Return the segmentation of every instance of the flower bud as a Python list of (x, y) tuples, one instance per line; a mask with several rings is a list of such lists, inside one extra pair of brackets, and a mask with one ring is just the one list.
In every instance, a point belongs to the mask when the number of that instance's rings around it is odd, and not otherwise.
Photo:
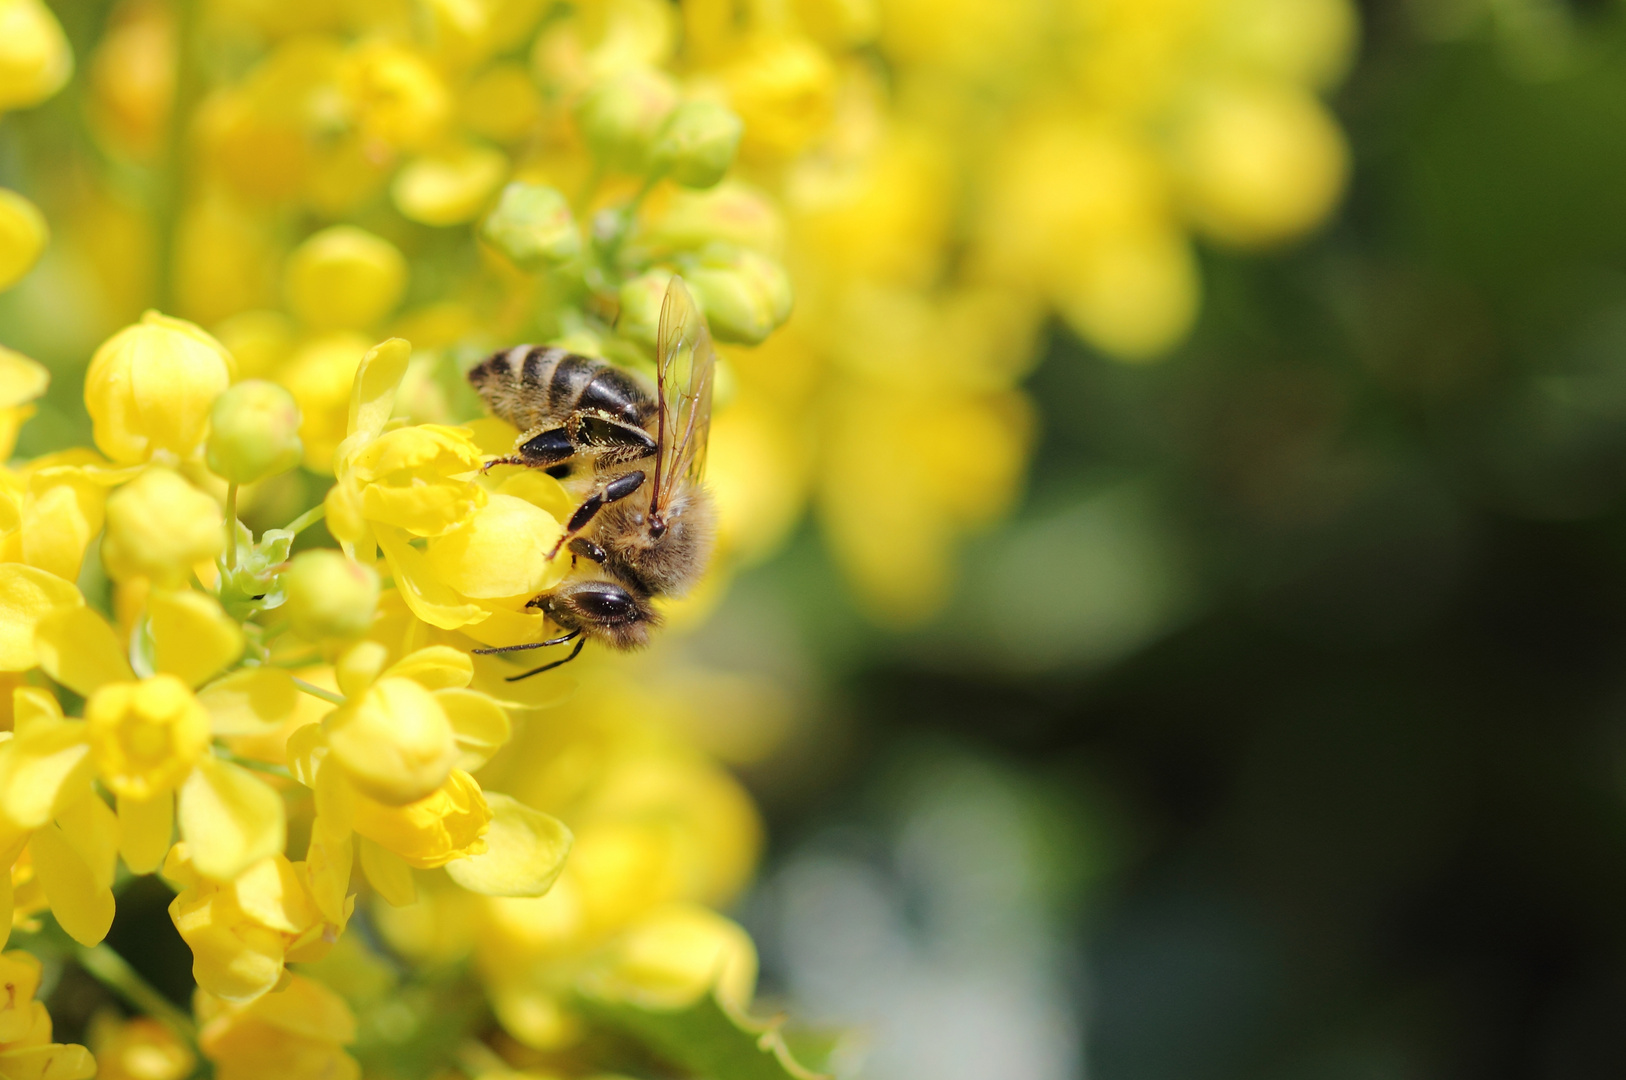
[(652, 347), (656, 342), (661, 308), (672, 273), (666, 270), (657, 269), (648, 271), (625, 282), (619, 291), (620, 312), (616, 325), (617, 333), (624, 338)]
[(582, 252), (582, 236), (565, 197), (555, 189), (537, 184), (514, 182), (505, 187), (495, 210), (486, 218), (481, 227), (482, 238), (523, 269), (533, 271), (566, 263)]
[(234, 364), (230, 355), (218, 341), (192, 323), (148, 311), (139, 323), (118, 332), (96, 351), (85, 376), (85, 402), (93, 423), (94, 442), (108, 457), (121, 464), (138, 464), (162, 449), (185, 459), (197, 451), (203, 440), (209, 415), (215, 400), (231, 382)]
[(577, 110), (577, 122), (587, 143), (597, 157), (609, 168), (637, 173), (646, 170), (651, 147), (677, 103), (677, 91), (671, 80), (662, 73), (646, 69), (635, 69), (598, 83), (584, 96)]
[(331, 753), (358, 791), (389, 806), (401, 806), (425, 798), (444, 785), (459, 757), (454, 732), (443, 708), (430, 690), (407, 678), (385, 677), (369, 688), (363, 695), (332, 712), (323, 723)]
[(292, 312), (314, 329), (362, 329), (372, 326), (396, 307), (407, 284), (408, 269), (405, 259), (392, 243), (354, 226), (342, 225), (325, 229), (306, 239), (289, 257), (284, 270), (284, 286)]
[(224, 548), (223, 514), (215, 501), (168, 468), (154, 465), (108, 497), (101, 557), (112, 579), (121, 582), (143, 576), (160, 585), (178, 585), (184, 582), (195, 564), (215, 558)]
[(19, 281), (34, 265), (48, 242), (49, 232), (45, 218), (33, 203), (14, 191), (0, 188), (0, 290), (8, 289)]
[(704, 256), (699, 267), (687, 272), (685, 277), (705, 313), (712, 333), (720, 341), (750, 344), (761, 343), (790, 316), (792, 293), (788, 274), (778, 263), (756, 252), (741, 250), (725, 254), (714, 251)]
[(373, 621), (380, 593), (380, 582), (377, 572), (332, 549), (314, 549), (298, 553), (281, 579), (287, 598), (283, 608), (295, 633), (312, 642), (356, 638), (367, 632)]
[(0, 111), (35, 105), (50, 97), (65, 85), (73, 70), (72, 52), (57, 20), (41, 0), (0, 0), (0, 88)]
[(500, 151), (487, 147), (468, 145), (416, 159), (400, 170), (390, 188), (395, 207), (409, 220), (432, 226), (449, 226), (471, 221), (479, 214), (509, 172), (508, 160)]
[(720, 181), (733, 163), (743, 131), (743, 124), (738, 116), (721, 104), (702, 100), (685, 102), (674, 110), (652, 149), (652, 163), (684, 187), (709, 189)]
[(229, 388), (217, 400), (211, 412), (211, 426), (206, 446), (207, 464), (215, 474), (233, 483), (246, 484), (287, 471), (299, 463), (304, 449), (298, 434), (302, 417), (292, 395), (280, 386), (260, 380), (250, 380)]

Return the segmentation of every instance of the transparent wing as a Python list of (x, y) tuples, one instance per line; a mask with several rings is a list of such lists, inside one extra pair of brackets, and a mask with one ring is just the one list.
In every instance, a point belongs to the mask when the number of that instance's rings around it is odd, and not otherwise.
[(680, 477), (696, 482), (703, 476), (709, 435), (716, 356), (703, 315), (680, 277), (673, 275), (664, 297), (658, 330), (657, 351), (658, 444), (651, 510), (652, 515), (667, 505)]

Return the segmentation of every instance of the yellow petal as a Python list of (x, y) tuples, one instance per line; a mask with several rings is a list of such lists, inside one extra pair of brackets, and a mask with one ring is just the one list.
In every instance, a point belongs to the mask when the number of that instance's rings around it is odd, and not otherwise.
[(175, 675), (194, 688), (242, 655), (244, 641), (242, 631), (213, 598), (195, 591), (154, 590), (149, 600), (150, 626), (155, 648), (155, 665), (158, 671)]
[(428, 542), (426, 555), (429, 567), (439, 579), (467, 597), (493, 600), (512, 599), (514, 608), (557, 583), (570, 568), (570, 558), (549, 559), (547, 555), (564, 530), (556, 519), (534, 504), (510, 495), (494, 494), (461, 526)]
[(189, 846), (193, 863), (199, 873), (217, 881), (228, 881), (253, 864), (282, 851), (286, 837), (284, 804), (279, 794), (247, 769), (211, 758), (203, 758), (181, 789), (179, 807), (180, 834)]
[(283, 976), (284, 934), (249, 922), (225, 891), (208, 887), (183, 891), (168, 907), (177, 930), (193, 951), (193, 975), (200, 988), (230, 1002), (252, 1001), (272, 990)]
[(114, 899), (110, 888), (98, 885), (98, 876), (59, 827), (49, 823), (34, 832), (30, 841), (34, 869), (59, 924), (76, 942), (91, 947), (103, 939), (111, 925), (114, 913)]
[(442, 629), (456, 629), (482, 621), (487, 617), (487, 612), (475, 604), (464, 602), (456, 592), (436, 578), (423, 554), (410, 546), (402, 533), (394, 529), (380, 527), (376, 533), (378, 542), (393, 570), (397, 588), (413, 614), (425, 622)]
[(346, 902), (354, 859), (355, 838), (349, 828), (337, 826), (319, 813), (313, 825), (305, 860), (313, 900), (327, 922), (343, 925), (346, 917)]
[(402, 859), (370, 840), (364, 837), (359, 839), (359, 861), (367, 880), (386, 902), (395, 907), (402, 907), (414, 903), (417, 893), (411, 867)]
[(276, 668), (249, 668), (231, 674), (200, 691), (197, 698), (210, 715), (213, 735), (222, 736), (262, 734), (286, 722), (295, 712), (299, 694), (289, 673)]
[(87, 698), (106, 684), (134, 680), (134, 675), (113, 630), (100, 614), (88, 608), (78, 607), (57, 610), (41, 619), (35, 633), (35, 643), (41, 667), (55, 680)]
[(348, 429), (351, 434), (363, 433), (374, 437), (381, 432), (393, 411), (397, 390), (406, 371), (411, 352), (410, 343), (400, 338), (391, 338), (376, 346), (366, 354), (358, 369), (353, 387), (349, 412)]
[(0, 346), (0, 406), (7, 407), (19, 406), (35, 400), (44, 394), (50, 384), (50, 371), (44, 366), (16, 351)]
[(472, 773), (487, 762), (510, 738), (511, 724), (507, 712), (490, 697), (476, 691), (455, 688), (438, 691), (435, 696), (451, 724), (460, 754), (456, 767)]
[(43, 570), (15, 563), (0, 564), (0, 671), (24, 671), (40, 663), (34, 642), (36, 629), (42, 618), (59, 609), (83, 606), (84, 600), (77, 587), (71, 582)]
[(35, 828), (42, 825), (64, 808), (86, 796), (94, 771), (85, 724), (79, 721), (58, 721), (42, 718), (34, 721), (0, 750), (0, 810), (9, 821), (22, 828)]
[(119, 851), (130, 871), (136, 874), (151, 874), (159, 868), (171, 846), (174, 814), (174, 793), (164, 792), (151, 799), (141, 800), (117, 797), (117, 812), (119, 827)]
[(469, 890), (491, 896), (536, 897), (544, 895), (553, 885), (562, 870), (573, 839), (570, 830), (559, 820), (501, 793), (486, 793), (486, 800), (492, 814), (485, 852), (446, 863), (447, 873), (455, 882)]
[(75, 1044), (58, 1044), (53, 1043), (6, 1051), (0, 1058), (0, 1074), (8, 1080), (85, 1080), (97, 1074), (97, 1064), (87, 1047)]
[(6, 872), (0, 874), (0, 948), (6, 943), (12, 928), (15, 911), (15, 896), (9, 868)]
[(118, 822), (114, 811), (100, 798), (93, 795), (75, 801), (57, 814), (56, 822), (91, 872), (93, 881), (98, 888), (110, 888), (115, 875), (119, 836)]
[(412, 867), (430, 869), (485, 850), (484, 836), (492, 816), (477, 782), (465, 772), (454, 770), (443, 787), (424, 799), (402, 807), (389, 806), (358, 794), (354, 798), (354, 825), (356, 832), (404, 858)]
[(21, 556), (24, 562), (69, 580), (77, 580), (87, 546), (104, 525), (107, 484), (78, 468), (54, 468), (32, 477), (20, 521)]
[(295, 935), (300, 934), (319, 920), (320, 916), (296, 868), (285, 856), (277, 855), (260, 861), (237, 877), (232, 886), (239, 907), (245, 915), (265, 927)]
[(430, 646), (410, 653), (384, 671), (382, 677), (399, 677), (412, 680), (428, 690), (467, 687), (472, 680), (473, 668), (471, 657), (464, 651), (446, 646)]
[(8, 289), (24, 277), (34, 265), (47, 245), (50, 232), (45, 218), (35, 205), (17, 192), (0, 187), (0, 291)]

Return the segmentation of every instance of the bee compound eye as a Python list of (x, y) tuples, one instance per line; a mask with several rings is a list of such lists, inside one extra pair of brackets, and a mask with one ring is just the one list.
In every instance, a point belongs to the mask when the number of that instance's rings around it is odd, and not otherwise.
[(603, 620), (625, 619), (636, 613), (636, 604), (630, 593), (620, 586), (612, 584), (595, 584), (574, 590), (571, 598), (575, 606), (588, 616)]

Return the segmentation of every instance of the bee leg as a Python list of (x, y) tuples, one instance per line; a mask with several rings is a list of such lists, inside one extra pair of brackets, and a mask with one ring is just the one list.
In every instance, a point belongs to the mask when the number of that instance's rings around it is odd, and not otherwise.
[(570, 541), (568, 547), (572, 554), (587, 558), (601, 565), (607, 561), (607, 553), (597, 544), (587, 538), (578, 536)]
[(515, 453), (498, 458), (486, 463), (483, 469), (487, 470), (498, 465), (518, 465), (536, 468), (544, 468), (566, 462), (577, 455), (578, 449), (565, 427), (528, 432), (521, 436)]
[(567, 523), (566, 529), (547, 556), (550, 560), (568, 543), (573, 542), (581, 532), (606, 505), (632, 495), (642, 486), (645, 480), (645, 472), (633, 471), (615, 478), (580, 504)]
[(547, 647), (566, 643), (578, 637), (583, 632), (578, 629), (559, 637), (539, 642), (530, 643), (499, 647), (480, 648), (472, 650), (475, 655), (491, 655)]
[(520, 675), (509, 677), (504, 681), (514, 682), (522, 680), (530, 677), (562, 666), (577, 658), (586, 642), (586, 637), (579, 639), (569, 655), (563, 659), (545, 664)]

